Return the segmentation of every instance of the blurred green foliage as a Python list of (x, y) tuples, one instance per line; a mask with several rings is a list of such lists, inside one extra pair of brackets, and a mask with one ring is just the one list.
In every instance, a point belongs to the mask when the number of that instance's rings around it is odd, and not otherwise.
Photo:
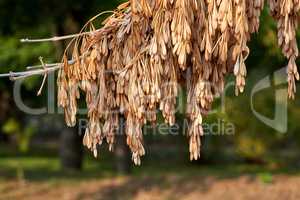
[(2, 129), (5, 134), (13, 135), (16, 139), (16, 142), (18, 146), (18, 150), (22, 153), (24, 153), (28, 151), (29, 149), (30, 139), (32, 138), (33, 134), (37, 132), (36, 127), (31, 124), (27, 125), (23, 128), (21, 127), (20, 123), (13, 118), (9, 118), (3, 126)]

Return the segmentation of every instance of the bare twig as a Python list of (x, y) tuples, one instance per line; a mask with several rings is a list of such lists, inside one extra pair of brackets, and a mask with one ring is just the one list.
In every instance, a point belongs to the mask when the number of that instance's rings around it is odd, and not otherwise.
[[(46, 64), (44, 63), (40, 65), (30, 66), (26, 67), (27, 71), (28, 70), (30, 71), (16, 72), (12, 72), (1, 74), (0, 73), (0, 78), (5, 78), (10, 77), (12, 81), (13, 80), (16, 80), (31, 77), (37, 75), (44, 75), (45, 73), (49, 73), (54, 72), (60, 69), (63, 65), (63, 63), (54, 63)], [(72, 65), (77, 61), (73, 59), (71, 60), (69, 60), (67, 64)], [(89, 53), (87, 52), (78, 58), (80, 58), (80, 59), (84, 57), (89, 55)], [(43, 69), (40, 69), (41, 68)]]
[[(99, 31), (99, 30), (90, 31), (86, 32), (82, 32), (83, 30), (83, 28), (81, 32), (77, 34), (73, 34), (64, 36), (57, 36), (49, 38), (37, 39), (31, 39), (27, 38), (19, 40), (23, 43), (31, 43), (48, 42), (54, 42), (64, 40), (76, 38), (86, 35), (93, 34)], [(117, 12), (113, 11), (106, 11), (102, 12), (90, 19), (87, 24), (88, 24), (93, 21), (100, 16), (104, 15), (102, 14), (107, 14), (111, 13), (115, 14)], [(85, 24), (84, 29), (86, 26)]]
[(92, 34), (93, 34), (98, 31), (100, 30), (96, 30), (96, 31), (85, 32), (77, 34), (73, 34), (64, 36), (58, 36), (60, 37), (56, 36), (51, 38), (35, 39), (31, 39), (25, 38), (27, 39), (21, 39), (20, 41), (23, 43), (31, 43), (48, 42), (54, 42), (64, 40), (75, 38), (81, 36)]
[(52, 63), (50, 64), (45, 64), (44, 66), (40, 65), (28, 66), (26, 68), (27, 70), (31, 70), (40, 68), (44, 67), (47, 68), (59, 65), (62, 63)]
[[(41, 68), (49, 68), (53, 67), (64, 64), (62, 63), (52, 63), (48, 64), (41, 65), (27, 66), (26, 69), (29, 70), (33, 70)], [(69, 65), (73, 65), (75, 62), (75, 60), (71, 59), (73, 60), (69, 60), (68, 63)]]
[(9, 77), (13, 80), (17, 80), (17, 79), (30, 77), (36, 75), (41, 75), (47, 73), (53, 72), (60, 69), (62, 66), (62, 64), (61, 63), (58, 63), (54, 64), (49, 64), (45, 65), (45, 68), (41, 69), (37, 69), (40, 68), (40, 65), (35, 66), (31, 66), (30, 69), (34, 69), (34, 70), (18, 72), (12, 72), (1, 74), (0, 73), (0, 78), (5, 78)]
[[(38, 91), (37, 96), (40, 96), (42, 92), (42, 90), (45, 84), (46, 80), (48, 76), (48, 72), (46, 71), (45, 72), (42, 83), (39, 90)], [(39, 59), (42, 65), (44, 70), (45, 70), (47, 69), (43, 61), (43, 59), (41, 56)]]
[(216, 48), (223, 38), (223, 35), (219, 37), (217, 41), (212, 50), (212, 52), (214, 52)]
[(15, 80), (31, 77), (37, 75), (44, 75), (45, 73), (49, 73), (47, 74), (54, 72), (58, 70), (63, 66), (61, 65), (59, 65), (54, 67), (43, 69), (35, 70), (23, 72), (12, 72), (7, 76), (5, 77), (11, 77), (11, 80), (15, 81)]

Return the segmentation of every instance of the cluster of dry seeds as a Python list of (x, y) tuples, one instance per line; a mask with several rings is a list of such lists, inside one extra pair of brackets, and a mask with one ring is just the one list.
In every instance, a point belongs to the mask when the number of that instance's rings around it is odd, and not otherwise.
[(299, 18), (300, 4), (300, 0), (269, 0), (270, 7), (271, 13), (277, 22), (278, 34), (278, 43), (282, 49), (283, 53), (289, 60), (288, 67), (287, 66), (288, 80), (289, 85), (288, 88), (288, 93), (289, 97), (293, 99), (295, 98), (296, 88), (295, 79), (299, 81), (299, 75), (298, 70), (296, 64), (296, 59), (299, 53), (296, 38), (296, 31), (298, 26)]
[[(176, 100), (178, 93), (178, 85), (184, 82), (188, 93), (187, 100), (187, 113), (190, 123), (189, 131), (190, 155), (191, 160), (200, 158), (200, 138), (203, 134), (202, 118), (211, 108), (214, 98), (223, 92), (226, 75), (232, 73), (236, 76), (236, 94), (243, 92), (247, 73), (245, 62), (249, 54), (247, 43), (250, 39), (251, 33), (258, 31), (260, 14), (264, 6), (264, 0), (132, 0), (119, 6), (115, 13), (106, 20), (103, 27), (96, 31), (90, 22), (92, 32), (78, 37), (73, 44), (72, 58), (76, 61), (73, 65), (67, 62), (67, 51), (64, 60), (64, 66), (59, 73), (58, 82), (58, 95), (59, 103), (65, 110), (66, 121), (68, 125), (74, 126), (76, 122), (77, 104), (81, 90), (85, 95), (88, 111), (89, 124), (84, 137), (84, 144), (97, 155), (97, 147), (106, 139), (112, 151), (120, 115), (124, 115), (126, 120), (125, 130), (127, 137), (127, 142), (132, 152), (132, 158), (135, 164), (140, 164), (140, 157), (144, 155), (142, 127), (148, 122), (155, 123), (158, 109), (162, 112), (166, 122), (172, 126), (175, 122)], [(289, 93), (292, 98), (295, 91), (295, 79), (299, 78), (295, 62), (298, 52), (295, 36), (297, 16), (300, 5), (298, 0), (269, 0), (272, 13), (278, 22), (279, 34), (279, 42), (285, 54), (290, 60), (288, 67)]]

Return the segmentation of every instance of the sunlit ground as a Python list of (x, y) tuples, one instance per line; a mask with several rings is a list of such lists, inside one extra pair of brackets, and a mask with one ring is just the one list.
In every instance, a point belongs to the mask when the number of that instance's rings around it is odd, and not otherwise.
[(259, 165), (235, 164), (192, 164), (187, 161), (180, 161), (173, 156), (168, 159), (156, 159), (155, 156), (148, 155), (141, 167), (134, 167), (131, 176), (119, 175), (115, 173), (112, 156), (113, 155), (106, 152), (97, 160), (86, 154), (85, 158), (83, 171), (79, 172), (69, 172), (60, 170), (59, 161), (56, 150), (37, 148), (33, 149), (25, 155), (17, 155), (8, 147), (1, 147), (0, 160), (0, 199), (101, 199), (143, 199), (190, 199), (194, 200), (203, 199), (300, 199), (300, 171), (296, 168), (287, 168), (274, 165), (266, 166)]

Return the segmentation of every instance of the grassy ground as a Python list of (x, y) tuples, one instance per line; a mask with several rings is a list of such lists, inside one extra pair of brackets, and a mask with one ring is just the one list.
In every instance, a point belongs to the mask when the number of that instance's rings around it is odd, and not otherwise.
[(17, 155), (8, 148), (1, 148), (0, 159), (0, 199), (101, 199), (143, 199), (188, 199), (195, 200), (200, 198), (209, 199), (300, 199), (300, 170), (296, 168), (291, 168), (281, 167), (274, 165), (269, 166), (238, 164), (216, 164), (212, 165), (198, 164), (192, 164), (187, 161), (180, 161), (171, 157), (168, 159), (159, 159), (148, 156), (141, 167), (134, 167), (131, 176), (125, 176), (116, 174), (114, 170), (113, 159), (111, 159), (112, 154), (104, 153), (100, 159), (97, 160), (85, 155), (84, 167), (82, 172), (69, 172), (60, 170), (59, 162), (56, 150), (42, 149), (35, 149), (25, 155)]

